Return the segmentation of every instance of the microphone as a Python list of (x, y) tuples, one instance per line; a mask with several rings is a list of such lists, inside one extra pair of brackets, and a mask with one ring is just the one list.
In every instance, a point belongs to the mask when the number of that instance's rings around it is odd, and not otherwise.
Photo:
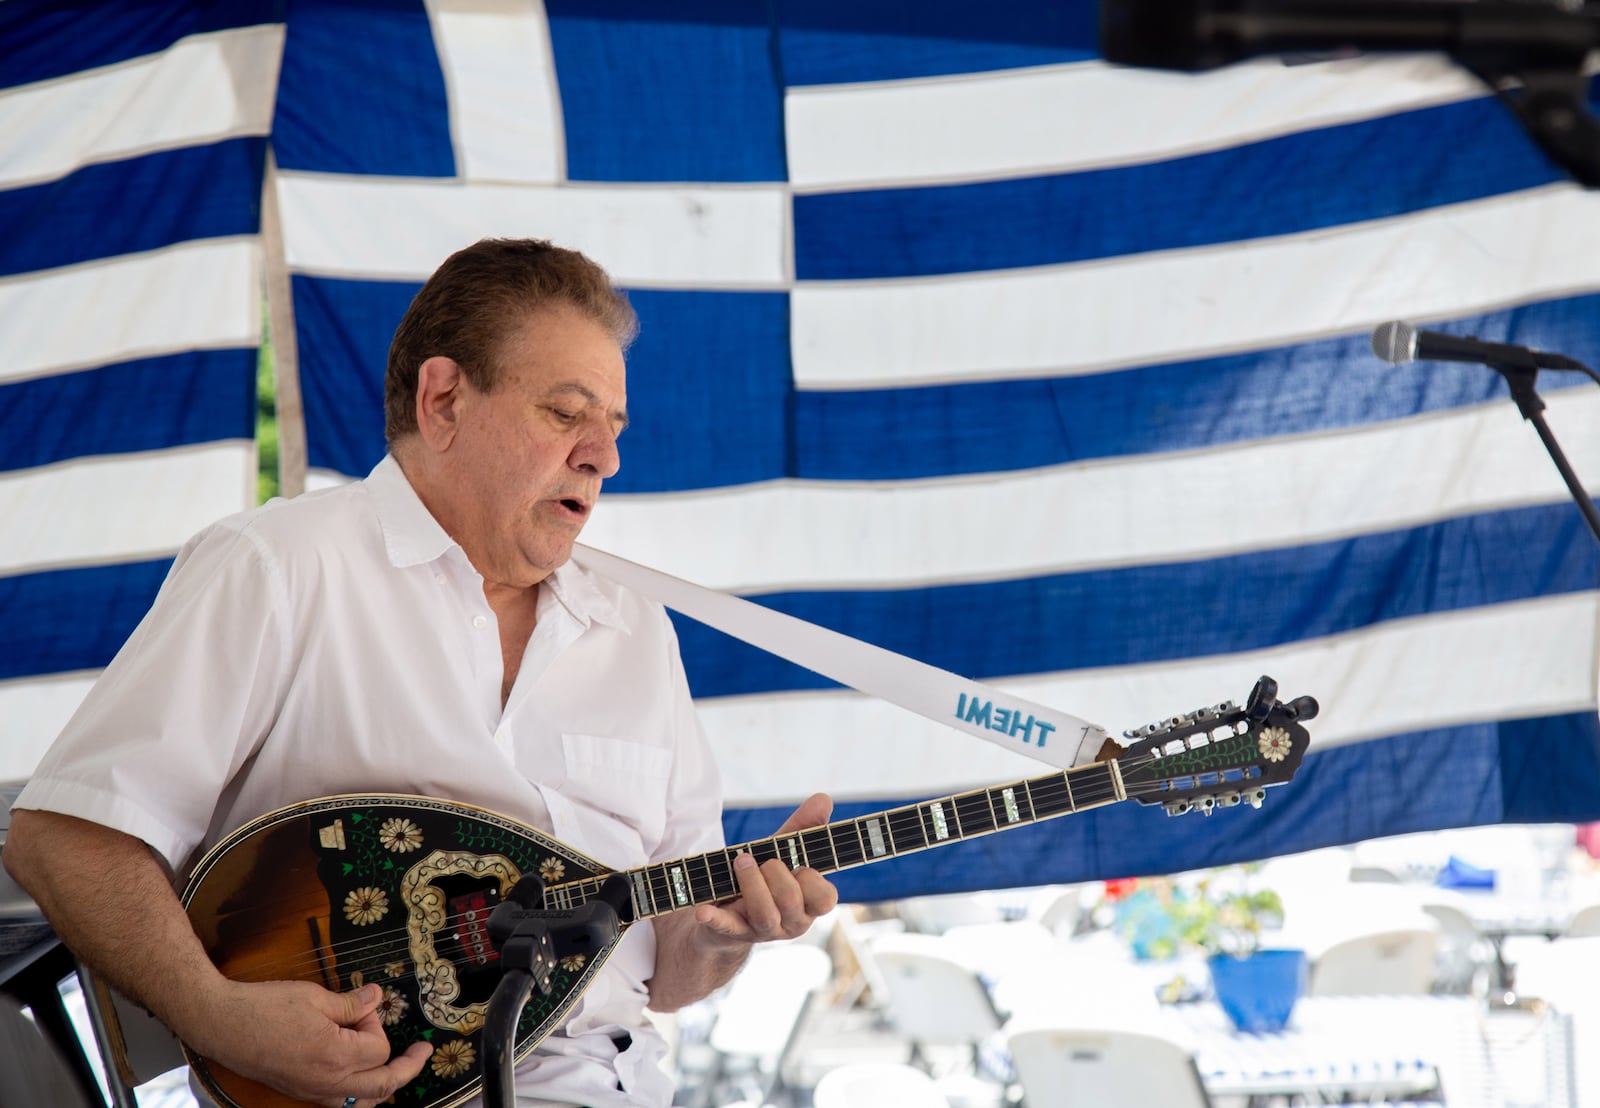
[(1581, 61), (1588, 48), (1600, 46), (1600, 10), (1512, 0), (1100, 0), (1101, 54), (1112, 63), (1181, 70), (1206, 70), (1252, 56), (1343, 48), (1359, 50), (1443, 51), (1488, 62)]
[(1517, 369), (1585, 369), (1580, 364), (1565, 356), (1535, 350), (1525, 347), (1418, 329), (1405, 321), (1390, 321), (1379, 325), (1371, 335), (1372, 350), (1381, 359), (1395, 365), (1407, 364), (1415, 360), (1429, 360), (1461, 362)]

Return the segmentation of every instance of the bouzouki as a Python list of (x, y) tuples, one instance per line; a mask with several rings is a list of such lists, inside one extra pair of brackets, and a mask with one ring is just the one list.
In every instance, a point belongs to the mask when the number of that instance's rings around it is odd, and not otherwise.
[[(1265, 788), (1291, 779), (1310, 741), (1302, 723), (1317, 713), (1311, 697), (1279, 704), (1272, 680), (1262, 677), (1243, 708), (1228, 702), (1127, 732), (1125, 750), (1109, 743), (1101, 761), (1060, 772), (935, 799), (698, 855), (617, 872), (537, 830), (491, 811), (432, 798), (387, 794), (333, 796), (283, 808), (246, 824), (213, 847), (197, 864), (181, 899), (213, 963), (235, 980), (306, 980), (340, 991), (375, 982), (385, 990), (379, 1013), (397, 1049), (422, 1039), (435, 1047), (428, 1066), (392, 1100), (416, 1108), (449, 1108), (477, 1094), (483, 1085), (483, 1030), (490, 997), (501, 975), (500, 955), (488, 934), (487, 915), (526, 874), (542, 878), (546, 909), (580, 909), (606, 889), (609, 898), (625, 887), (621, 926), (686, 907), (734, 900), (740, 895), (731, 862), (740, 851), (826, 874), (1130, 799), (1178, 813), (1260, 803)], [(562, 1022), (600, 970), (613, 946), (561, 956), (522, 1012), (515, 1031), (515, 1055), (520, 1060)], [(268, 1108), (298, 1103), (197, 1056), (185, 1048), (195, 1072), (219, 1105)]]

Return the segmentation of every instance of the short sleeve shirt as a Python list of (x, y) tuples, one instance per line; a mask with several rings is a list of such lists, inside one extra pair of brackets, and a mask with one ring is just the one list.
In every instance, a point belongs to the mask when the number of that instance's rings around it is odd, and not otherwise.
[[(150, 611), (41, 762), (15, 806), (53, 810), (108, 825), (149, 842), (182, 874), (204, 848), (247, 821), (286, 805), (322, 796), (361, 791), (419, 793), (493, 809), (552, 834), (575, 849), (620, 870), (721, 847), (719, 778), (691, 703), (674, 632), (662, 608), (572, 561), (542, 583), (535, 627), (507, 702), (501, 705), (502, 662), (497, 623), (477, 572), (416, 496), (395, 459), (388, 457), (364, 481), (267, 505), (214, 524), (185, 545)], [(653, 1063), (663, 1050), (641, 1014), (654, 966), (654, 933), (647, 922), (632, 926), (569, 1020), (519, 1071), (518, 1092), (595, 1105), (669, 1103), (671, 1087)], [(620, 1058), (611, 1039), (623, 1029), (637, 1044)]]

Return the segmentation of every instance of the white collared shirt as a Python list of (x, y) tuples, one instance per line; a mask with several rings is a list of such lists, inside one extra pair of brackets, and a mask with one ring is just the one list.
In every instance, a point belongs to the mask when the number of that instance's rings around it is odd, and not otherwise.
[[(502, 661), (496, 617), (465, 554), (428, 513), (391, 456), (361, 482), (268, 505), (215, 523), (186, 544), (152, 607), (42, 761), (14, 806), (53, 810), (110, 826), (151, 843), (180, 873), (227, 831), (287, 804), (348, 791), (418, 793), (476, 805), (514, 817), (619, 870), (722, 846), (719, 778), (690, 701), (674, 631), (661, 606), (569, 561), (540, 588), (537, 621), (508, 701), (501, 707)], [(518, 1093), (599, 1106), (670, 1103), (670, 1082), (654, 1063), (666, 1050), (642, 1016), (656, 946), (647, 920), (631, 927), (567, 1024), (519, 1068)], [(634, 1035), (634, 1047), (618, 1058), (610, 1035), (621, 1028)]]

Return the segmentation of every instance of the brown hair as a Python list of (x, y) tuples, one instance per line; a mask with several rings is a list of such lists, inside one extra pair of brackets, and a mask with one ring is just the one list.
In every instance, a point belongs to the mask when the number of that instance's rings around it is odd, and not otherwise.
[(484, 239), (449, 256), (416, 294), (395, 333), (389, 350), (385, 381), (385, 437), (390, 444), (417, 430), (415, 405), (419, 368), (429, 357), (446, 356), (460, 365), (466, 378), (482, 392), (492, 391), (500, 375), (500, 350), (505, 339), (535, 311), (555, 303), (569, 304), (605, 328), (625, 351), (638, 332), (637, 317), (624, 296), (613, 287), (604, 269), (581, 253), (535, 239)]

